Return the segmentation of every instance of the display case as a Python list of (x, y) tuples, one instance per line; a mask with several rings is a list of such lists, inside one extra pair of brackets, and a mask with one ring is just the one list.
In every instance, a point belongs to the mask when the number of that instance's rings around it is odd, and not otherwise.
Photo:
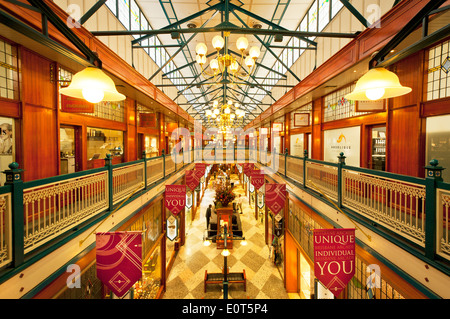
[(133, 299), (156, 299), (160, 290), (162, 283), (162, 270), (161, 247), (161, 243), (158, 243), (155, 248), (146, 259), (143, 263), (143, 272), (141, 280), (135, 283), (133, 287)]

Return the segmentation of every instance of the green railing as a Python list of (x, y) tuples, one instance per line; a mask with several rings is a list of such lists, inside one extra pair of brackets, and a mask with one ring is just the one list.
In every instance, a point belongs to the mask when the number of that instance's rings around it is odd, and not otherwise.
[(50, 247), (55, 239), (72, 232), (88, 221), (99, 218), (109, 211), (113, 211), (114, 207), (134, 193), (138, 196), (141, 191), (145, 191), (184, 167), (194, 160), (194, 150), (185, 153), (185, 157), (177, 163), (173, 162), (169, 154), (147, 159), (144, 153), (142, 160), (112, 165), (111, 157), (107, 154), (104, 167), (27, 182), (22, 181), (22, 172), (17, 163), (11, 163), (8, 170), (4, 171), (7, 178), (5, 185), (0, 188), (0, 269), (10, 266), (17, 267), (23, 263), (27, 255), (41, 248)]
[(258, 152), (257, 159), (261, 164), (274, 169), (274, 163), (278, 157), (279, 166), (277, 172), (280, 176), (297, 183), (307, 191), (318, 196), (324, 195), (338, 206), (367, 221), (368, 226), (378, 230), (383, 229), (385, 237), (395, 242), (400, 238), (419, 247), (428, 259), (435, 260), (437, 255), (450, 261), (450, 184), (443, 182), (441, 176), (442, 167), (438, 167), (438, 162), (434, 160), (426, 168), (428, 178), (421, 178), (345, 165), (345, 157), (342, 152), (337, 159), (337, 163), (327, 162), (309, 159), (305, 150), (305, 157), (297, 157), (286, 154), (273, 154), (269, 152)]
[(15, 162), (5, 172), (7, 179), (5, 186), (0, 187), (0, 268), (16, 267), (24, 263), (25, 257), (39, 248), (51, 248), (54, 240), (74, 231), (78, 227), (104, 215), (137, 190), (136, 196), (154, 186), (193, 161), (202, 161), (207, 154), (211, 162), (250, 161), (268, 167), (289, 181), (296, 183), (306, 191), (316, 196), (324, 194), (337, 205), (359, 220), (368, 221), (367, 225), (377, 225), (376, 229), (385, 233), (385, 237), (393, 241), (404, 240), (422, 250), (425, 257), (431, 260), (438, 258), (450, 260), (449, 224), (450, 210), (450, 184), (444, 183), (440, 177), (441, 168), (434, 161), (427, 168), (427, 178), (419, 178), (355, 167), (345, 165), (345, 158), (342, 153), (335, 163), (320, 161), (286, 154), (275, 154), (249, 149), (239, 149), (208, 152), (198, 149), (186, 153), (182, 159), (179, 154), (172, 154), (177, 162), (169, 155), (147, 158), (131, 162), (112, 165), (110, 157), (105, 158), (105, 167), (23, 183), (21, 177), (22, 171)]

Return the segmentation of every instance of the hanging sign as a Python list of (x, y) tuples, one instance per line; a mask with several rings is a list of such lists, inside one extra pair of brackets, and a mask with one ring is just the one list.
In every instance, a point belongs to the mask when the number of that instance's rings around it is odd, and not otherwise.
[(284, 220), (281, 215), (276, 215), (274, 218), (273, 229), (274, 227), (273, 232), (276, 237), (281, 237), (283, 233), (283, 228)]
[(166, 235), (169, 240), (172, 241), (176, 239), (178, 235), (178, 220), (172, 215), (167, 219), (166, 224)]
[(264, 193), (259, 191), (257, 193), (257, 204), (258, 208), (262, 209), (264, 206)]
[(355, 229), (314, 229), (314, 273), (316, 278), (328, 289), (336, 296), (338, 296), (355, 274)]
[(204, 176), (206, 169), (206, 163), (195, 163), (195, 169), (196, 175), (200, 177)]
[(275, 215), (279, 213), (284, 207), (285, 206), (286, 194), (286, 184), (265, 184), (265, 202), (267, 206), (272, 212)]
[(265, 184), (265, 179), (264, 174), (263, 174), (258, 171), (253, 171), (250, 177), (251, 184), (258, 190), (261, 186)]
[(97, 276), (102, 283), (109, 287), (116, 296), (122, 297), (142, 275), (142, 232), (106, 232), (96, 234), (96, 260)]
[(193, 170), (186, 170), (185, 177), (185, 184), (192, 190), (193, 190), (199, 185), (201, 176), (197, 176), (195, 171)]
[(192, 192), (188, 190), (186, 193), (186, 206), (189, 210), (192, 206), (192, 201), (193, 195), (192, 197)]
[(254, 163), (244, 163), (243, 166), (244, 164), (243, 168), (244, 172), (245, 175), (249, 176), (249, 175), (254, 169)]
[(177, 216), (180, 212), (180, 211), (184, 209), (186, 202), (186, 185), (166, 185), (164, 203), (165, 201), (165, 207), (170, 210), (173, 215)]

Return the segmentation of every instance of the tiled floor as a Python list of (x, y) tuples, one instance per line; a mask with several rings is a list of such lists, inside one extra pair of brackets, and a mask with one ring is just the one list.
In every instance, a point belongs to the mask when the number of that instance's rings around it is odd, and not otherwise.
[[(203, 237), (206, 227), (205, 213), (207, 208), (213, 201), (215, 190), (210, 186), (206, 191), (195, 219), (188, 231), (185, 244), (178, 253), (168, 278), (166, 291), (163, 297), (165, 299), (223, 299), (222, 284), (208, 285), (206, 294), (204, 290), (204, 281), (205, 269), (209, 272), (221, 272), (224, 262), (224, 257), (220, 254), (221, 250), (217, 249), (214, 243), (207, 247), (203, 246)], [(241, 216), (243, 235), (249, 244), (242, 246), (239, 241), (235, 241), (227, 262), (231, 272), (241, 272), (245, 269), (247, 280), (247, 292), (243, 288), (243, 284), (229, 284), (229, 299), (286, 299), (290, 297), (286, 292), (279, 270), (269, 258), (269, 249), (264, 240), (264, 227), (254, 219), (254, 209), (249, 208), (248, 201), (243, 206), (244, 212)], [(235, 185), (235, 193), (245, 195), (236, 175), (231, 175)]]

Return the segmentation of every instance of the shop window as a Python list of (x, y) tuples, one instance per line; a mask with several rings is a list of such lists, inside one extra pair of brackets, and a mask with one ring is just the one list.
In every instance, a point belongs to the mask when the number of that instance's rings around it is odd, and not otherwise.
[(0, 97), (8, 99), (18, 99), (18, 87), (17, 56), (17, 52), (16, 47), (0, 39)]
[(427, 97), (426, 97), (428, 101), (448, 97), (450, 96), (450, 59), (449, 55), (450, 49), (450, 40), (439, 44), (429, 49), (428, 54), (427, 88)]
[[(9, 169), (8, 165), (15, 161), (15, 148), (14, 125), (14, 119), (10, 118), (0, 117), (0, 171), (5, 171), (3, 170)], [(0, 185), (3, 185), (5, 181), (5, 174), (1, 174), (0, 179)]]
[(123, 132), (121, 131), (105, 129), (93, 128), (87, 127), (87, 147), (88, 169), (92, 168), (101, 167), (96, 164), (97, 163), (102, 166), (105, 164), (103, 160), (106, 156), (106, 154), (111, 154), (113, 158), (113, 164), (123, 162)]
[(426, 121), (426, 161), (427, 165), (433, 158), (439, 161), (439, 166), (446, 168), (442, 172), (442, 176), (445, 182), (449, 182), (450, 180), (450, 129), (449, 125), (450, 121), (450, 115), (444, 115), (442, 116), (428, 117)]
[(345, 99), (345, 95), (353, 91), (355, 85), (351, 85), (327, 95), (324, 98), (324, 110), (323, 121), (326, 122), (358, 116), (368, 114), (368, 112), (355, 112), (355, 101)]

